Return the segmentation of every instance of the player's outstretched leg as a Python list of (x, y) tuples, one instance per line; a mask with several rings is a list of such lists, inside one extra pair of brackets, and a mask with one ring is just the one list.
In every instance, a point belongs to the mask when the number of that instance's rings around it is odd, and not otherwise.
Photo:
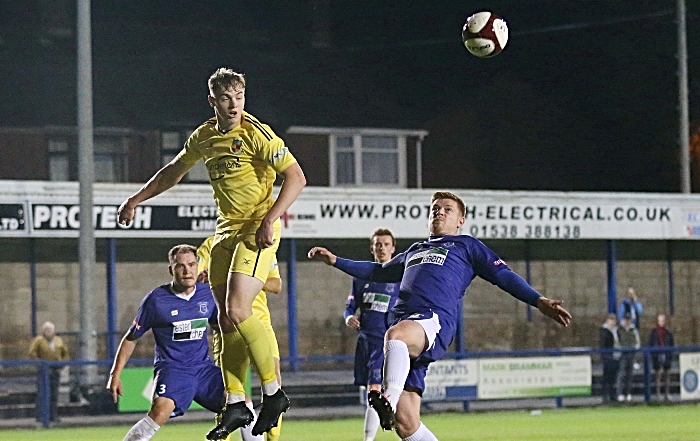
[(378, 413), (380, 425), (383, 430), (395, 430), (395, 414), (390, 403), (384, 395), (377, 391), (370, 391), (368, 395), (368, 404)]
[(243, 401), (241, 401), (236, 403), (227, 405), (222, 414), (220, 423), (205, 436), (209, 440), (219, 440), (227, 438), (229, 434), (239, 428), (247, 426), (253, 421), (253, 414)]
[(277, 425), (280, 415), (286, 411), (289, 407), (290, 403), (288, 398), (282, 389), (278, 389), (277, 392), (272, 395), (267, 395), (263, 394), (262, 401), (262, 405), (258, 419), (252, 431), (252, 435), (261, 435)]

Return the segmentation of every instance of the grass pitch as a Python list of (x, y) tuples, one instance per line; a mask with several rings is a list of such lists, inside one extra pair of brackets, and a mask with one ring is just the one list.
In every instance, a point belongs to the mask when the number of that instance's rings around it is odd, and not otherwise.
[[(427, 415), (422, 419), (440, 441), (529, 441), (571, 441), (584, 440), (603, 441), (607, 440), (622, 441), (687, 441), (699, 439), (700, 405), (679, 405), (675, 406), (646, 406), (544, 410), (538, 415), (533, 415), (528, 411), (518, 411), (465, 414), (450, 413), (437, 415)], [(312, 440), (351, 441), (362, 439), (363, 421), (358, 418), (317, 421), (297, 420), (283, 422), (281, 441), (308, 441)], [(121, 441), (130, 426), (63, 428), (28, 430), (0, 430), (0, 440), (17, 441), (33, 440), (48, 441)], [(211, 427), (210, 423), (167, 424), (153, 437), (154, 441), (181, 441), (204, 440), (204, 435)], [(382, 433), (380, 429), (375, 441), (399, 440), (395, 433)], [(230, 439), (240, 441), (239, 433), (234, 433)]]

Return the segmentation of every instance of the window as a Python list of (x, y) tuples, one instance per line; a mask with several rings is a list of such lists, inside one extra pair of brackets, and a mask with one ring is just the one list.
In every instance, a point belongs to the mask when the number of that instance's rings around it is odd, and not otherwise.
[(54, 181), (70, 181), (70, 176), (69, 146), (68, 141), (64, 140), (50, 139), (48, 142), (49, 180)]
[[(177, 131), (164, 131), (161, 136), (162, 147), (161, 154), (162, 165), (165, 165), (174, 159), (180, 151), (184, 145), (191, 132)], [(203, 161), (198, 161), (183, 178), (183, 182), (191, 182), (195, 183), (202, 182), (209, 182), (209, 175)]]
[(383, 186), (406, 187), (406, 135), (384, 134), (378, 133), (376, 134), (330, 134), (330, 168), (331, 186)]
[[(129, 131), (120, 129), (108, 128), (95, 129), (93, 145), (94, 163), (94, 182), (126, 182), (128, 178), (128, 149)], [(74, 181), (79, 179), (78, 148), (78, 142), (74, 129), (70, 128), (57, 127), (49, 129), (47, 135), (49, 181)]]
[(121, 136), (99, 135), (94, 136), (94, 164), (95, 182), (126, 182), (128, 173), (127, 167), (128, 161), (127, 152), (128, 154), (126, 138)]

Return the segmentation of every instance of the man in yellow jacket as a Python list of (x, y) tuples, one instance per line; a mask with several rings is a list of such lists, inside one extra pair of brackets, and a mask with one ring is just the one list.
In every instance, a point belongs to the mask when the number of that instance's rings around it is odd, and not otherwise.
[[(42, 326), (42, 330), (41, 335), (36, 336), (32, 342), (29, 349), (29, 357), (33, 359), (38, 359), (48, 361), (63, 361), (68, 360), (69, 356), (67, 347), (60, 336), (55, 335), (55, 325), (51, 322), (47, 321)], [(51, 366), (49, 371), (50, 401), (50, 421), (54, 422), (58, 420), (57, 413), (57, 403), (61, 366)], [(36, 411), (36, 417), (37, 421), (41, 421), (40, 408), (41, 410), (41, 393), (37, 394)], [(41, 372), (39, 370), (37, 384), (42, 384)]]

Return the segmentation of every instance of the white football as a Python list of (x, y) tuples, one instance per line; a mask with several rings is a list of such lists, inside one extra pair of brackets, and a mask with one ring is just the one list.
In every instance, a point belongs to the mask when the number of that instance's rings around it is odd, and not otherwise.
[(478, 57), (483, 58), (491, 57), (501, 52), (505, 47), (508, 41), (508, 27), (505, 20), (497, 14), (486, 11), (482, 11), (474, 14), (469, 17), (464, 25), (462, 32), (462, 39), (465, 46), (469, 52)]

